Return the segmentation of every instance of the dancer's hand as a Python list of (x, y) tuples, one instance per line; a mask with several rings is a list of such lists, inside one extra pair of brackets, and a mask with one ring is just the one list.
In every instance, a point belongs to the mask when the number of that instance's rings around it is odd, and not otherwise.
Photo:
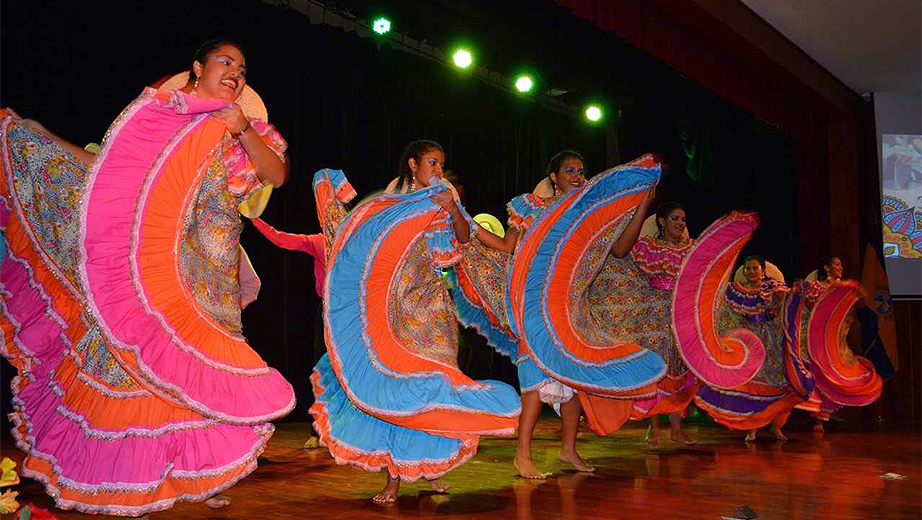
[(639, 212), (646, 213), (646, 211), (650, 206), (656, 197), (656, 193), (657, 185), (653, 184), (646, 192), (644, 197), (639, 206)]
[(238, 104), (234, 103), (229, 106), (213, 112), (212, 111), (211, 115), (225, 123), (230, 134), (238, 136), (247, 130), (249, 126), (249, 122)]
[(446, 190), (429, 197), (443, 209), (449, 213), (454, 214), (458, 212), (456, 203), (450, 191)]

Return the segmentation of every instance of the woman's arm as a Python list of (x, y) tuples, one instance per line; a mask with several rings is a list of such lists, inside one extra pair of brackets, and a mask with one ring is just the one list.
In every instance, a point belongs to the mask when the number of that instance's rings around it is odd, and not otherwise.
[(515, 228), (510, 227), (502, 238), (486, 229), (478, 225), (475, 230), (475, 236), (486, 246), (492, 249), (504, 252), (511, 255), (516, 249), (519, 237), (519, 231)]
[(280, 159), (273, 150), (269, 148), (248, 121), (238, 104), (233, 104), (232, 106), (213, 112), (213, 116), (223, 121), (227, 126), (229, 132), (238, 139), (256, 168), (257, 177), (263, 182), (267, 182), (276, 187), (283, 185), (288, 179), (289, 167), (287, 162)]
[(317, 251), (312, 242), (312, 235), (288, 233), (279, 231), (263, 221), (259, 218), (250, 219), (256, 229), (267, 239), (280, 248), (305, 252), (315, 257), (319, 254), (323, 255), (323, 250)]
[(35, 130), (42, 132), (63, 148), (74, 156), (89, 169), (96, 159), (96, 155), (84, 149), (65, 140), (49, 131), (38, 122), (31, 119), (26, 119), (21, 122), (26, 126)]
[(451, 218), (455, 236), (460, 243), (465, 244), (470, 241), (470, 225), (463, 217), (453, 197), (452, 192), (447, 190), (431, 197), (433, 201), (440, 205), (444, 209), (448, 212)]
[(620, 236), (613, 244), (610, 253), (620, 259), (630, 252), (637, 240), (645, 219), (648, 210), (655, 196), (655, 191), (656, 187), (652, 186), (647, 192), (628, 224)]

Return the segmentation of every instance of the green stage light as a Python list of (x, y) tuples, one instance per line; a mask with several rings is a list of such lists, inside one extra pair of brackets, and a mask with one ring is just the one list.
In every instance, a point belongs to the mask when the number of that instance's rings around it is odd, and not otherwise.
[(473, 60), (470, 52), (465, 49), (460, 49), (454, 53), (453, 57), (453, 61), (456, 66), (460, 68), (465, 69), (471, 65)]
[(379, 17), (373, 21), (373, 31), (378, 34), (383, 35), (389, 32), (391, 28), (391, 23), (388, 19), (383, 17)]
[(588, 120), (595, 122), (600, 120), (602, 116), (602, 111), (597, 105), (591, 105), (586, 109), (585, 114)]
[(533, 81), (528, 75), (523, 75), (518, 78), (515, 83), (516, 88), (519, 92), (524, 93), (528, 92), (532, 89), (533, 85)]

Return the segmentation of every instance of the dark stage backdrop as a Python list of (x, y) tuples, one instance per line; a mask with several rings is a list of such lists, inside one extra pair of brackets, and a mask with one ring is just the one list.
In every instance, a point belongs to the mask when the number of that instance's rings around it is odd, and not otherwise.
[[(261, 94), (269, 109), (270, 119), (288, 140), (293, 175), (289, 183), (275, 192), (263, 219), (281, 230), (303, 233), (318, 231), (311, 187), (312, 172), (324, 167), (343, 169), (361, 196), (385, 186), (395, 175), (399, 155), (407, 141), (419, 138), (437, 139), (446, 149), (448, 167), (458, 172), (470, 213), (488, 212), (505, 221), (505, 202), (535, 186), (550, 155), (563, 148), (576, 148), (586, 154), (591, 172), (647, 152), (661, 153), (669, 165), (660, 187), (660, 198), (679, 200), (687, 206), (691, 233), (696, 236), (711, 220), (737, 207), (760, 211), (764, 225), (749, 248), (764, 253), (793, 277), (797, 248), (793, 144), (774, 128), (725, 103), (634, 50), (617, 45), (618, 52), (631, 52), (631, 63), (649, 63), (625, 89), (623, 70), (612, 84), (597, 86), (618, 102), (607, 125), (595, 126), (554, 112), (443, 66), (334, 28), (312, 24), (299, 13), (259, 1), (221, 2), (187, 1), (154, 5), (137, 2), (67, 2), (34, 0), (29, 2), (4, 2), (0, 22), (0, 105), (11, 107), (77, 144), (100, 140), (110, 122), (146, 85), (189, 66), (194, 48), (204, 39), (220, 34), (241, 42), (247, 53), (249, 83)], [(289, 418), (304, 421), (311, 398), (308, 378), (313, 362), (314, 319), (319, 303), (314, 293), (311, 263), (306, 255), (278, 250), (247, 225), (241, 240), (264, 283), (259, 299), (244, 311), (245, 333), (255, 348), (295, 386), (300, 404)], [(515, 380), (510, 362), (490, 353), (479, 339), (465, 334), (461, 363), (473, 376)], [(598, 43), (586, 53), (602, 67), (617, 68), (620, 58)], [(11, 367), (3, 362), (3, 412), (8, 411)], [(559, 69), (568, 56), (548, 54), (547, 58)]]

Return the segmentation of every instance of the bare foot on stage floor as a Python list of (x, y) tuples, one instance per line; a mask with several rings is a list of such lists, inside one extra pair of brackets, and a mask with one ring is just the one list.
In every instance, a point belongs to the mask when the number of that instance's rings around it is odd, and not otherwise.
[(441, 483), (438, 478), (434, 479), (427, 479), (430, 485), (433, 490), (439, 493), (447, 493), (450, 487), (449, 485)]
[(568, 452), (562, 450), (558, 455), (558, 459), (563, 462), (567, 462), (573, 465), (579, 472), (594, 472), (595, 468), (587, 464), (579, 455), (576, 451)]
[(782, 441), (789, 439), (781, 432), (780, 428), (772, 428), (771, 431), (777, 440)]
[(813, 431), (816, 432), (820, 433), (824, 432), (824, 426), (822, 422), (818, 421), (816, 421), (813, 426)]
[(387, 478), (387, 482), (384, 488), (373, 499), (374, 503), (385, 504), (392, 504), (396, 502), (399, 490), (400, 484), (399, 478), (392, 478), (388, 472)]
[(757, 431), (758, 430), (754, 429), (748, 432), (744, 440), (747, 442), (752, 442), (756, 440), (757, 435)]
[(698, 441), (695, 439), (690, 438), (680, 429), (677, 430), (673, 429), (670, 434), (670, 437), (673, 441), (687, 445), (692, 445), (697, 443)]
[(216, 509), (220, 509), (227, 506), (231, 504), (230, 498), (223, 495), (215, 495), (205, 501), (205, 503), (209, 508)]
[(521, 456), (517, 453), (514, 459), (514, 466), (518, 472), (519, 476), (530, 479), (543, 479), (548, 477), (551, 473), (540, 472), (534, 464), (530, 457)]

